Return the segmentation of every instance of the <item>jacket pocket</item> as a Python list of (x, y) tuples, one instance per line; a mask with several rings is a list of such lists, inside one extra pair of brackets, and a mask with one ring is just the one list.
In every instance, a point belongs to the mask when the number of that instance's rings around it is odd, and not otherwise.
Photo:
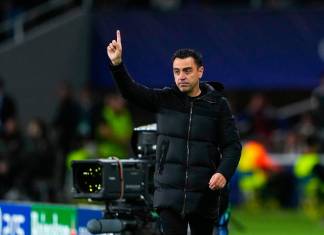
[(159, 174), (161, 174), (163, 170), (165, 162), (168, 149), (169, 145), (169, 141), (163, 141), (161, 145), (161, 153), (159, 158), (158, 173)]

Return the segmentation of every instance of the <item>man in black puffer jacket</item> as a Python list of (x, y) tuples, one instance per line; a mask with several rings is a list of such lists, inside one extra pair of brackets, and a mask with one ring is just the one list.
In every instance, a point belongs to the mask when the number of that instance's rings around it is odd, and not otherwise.
[(223, 87), (220, 83), (212, 82), (200, 83), (204, 69), (200, 55), (191, 49), (180, 49), (173, 55), (173, 71), (176, 87), (160, 89), (151, 89), (137, 83), (131, 78), (122, 62), (122, 47), (120, 31), (117, 31), (117, 40), (113, 40), (107, 47), (107, 53), (111, 63), (110, 67), (115, 81), (124, 98), (141, 106), (146, 109), (157, 113), (157, 153), (154, 183), (155, 183), (154, 206), (160, 214), (163, 232), (168, 235), (182, 235), (186, 234), (188, 222), (189, 223), (192, 235), (204, 234), (202, 235), (212, 234), (213, 227), (220, 214), (222, 197), (226, 195), (227, 184), (231, 178), (239, 162), (241, 151), (241, 146), (237, 129), (226, 98), (222, 94)]

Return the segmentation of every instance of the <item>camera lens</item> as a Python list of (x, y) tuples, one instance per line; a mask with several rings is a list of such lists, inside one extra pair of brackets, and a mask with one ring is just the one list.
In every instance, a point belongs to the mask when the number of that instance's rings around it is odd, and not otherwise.
[(74, 165), (74, 186), (76, 190), (80, 193), (95, 193), (99, 192), (102, 188), (102, 167), (100, 164), (96, 163), (86, 164), (81, 163), (79, 164)]

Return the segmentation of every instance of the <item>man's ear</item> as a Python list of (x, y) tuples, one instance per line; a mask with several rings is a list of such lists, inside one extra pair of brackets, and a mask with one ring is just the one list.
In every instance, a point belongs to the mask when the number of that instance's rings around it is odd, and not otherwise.
[(198, 71), (200, 74), (199, 78), (201, 78), (204, 72), (204, 67), (202, 66), (201, 65), (198, 69)]

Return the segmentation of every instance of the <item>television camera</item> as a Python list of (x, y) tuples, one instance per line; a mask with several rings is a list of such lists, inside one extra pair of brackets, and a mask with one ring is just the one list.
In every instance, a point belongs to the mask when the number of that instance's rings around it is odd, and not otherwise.
[(101, 201), (105, 202), (106, 207), (103, 218), (98, 220), (93, 219), (88, 222), (87, 227), (90, 233), (95, 234), (109, 233), (124, 234), (160, 234), (155, 221), (157, 216), (153, 209), (153, 178), (155, 162), (156, 142), (156, 124), (139, 127), (134, 129), (131, 141), (134, 157), (128, 159), (122, 160), (113, 157), (106, 159), (100, 159), (73, 161), (72, 164), (73, 190), (72, 188), (74, 198), (84, 198)]

